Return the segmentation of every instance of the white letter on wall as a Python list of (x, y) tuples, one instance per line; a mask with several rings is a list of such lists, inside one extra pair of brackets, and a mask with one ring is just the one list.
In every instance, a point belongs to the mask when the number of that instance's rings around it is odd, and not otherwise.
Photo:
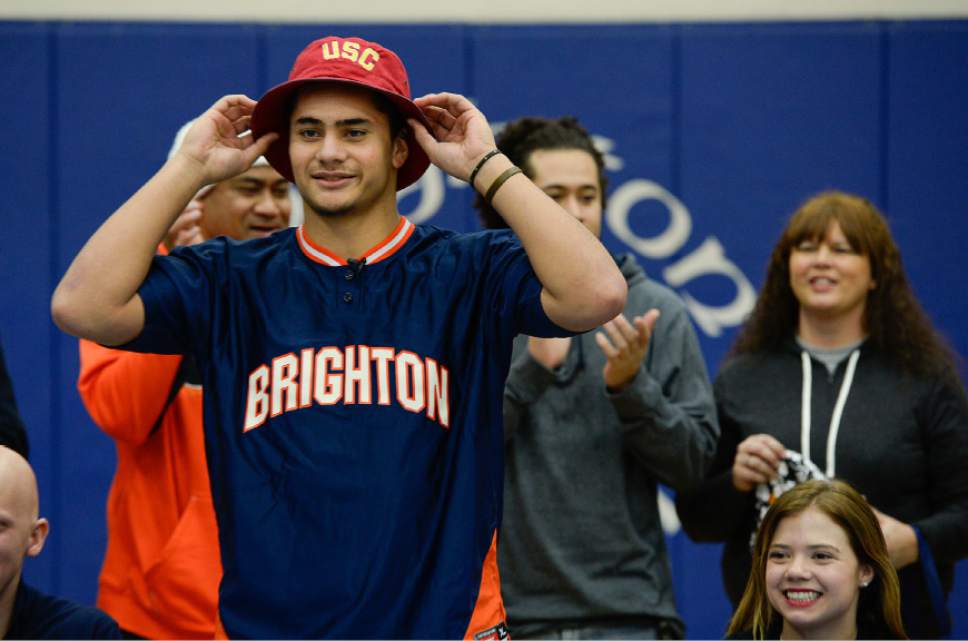
[[(691, 218), (687, 209), (678, 199), (659, 184), (646, 179), (633, 179), (622, 185), (610, 196), (606, 215), (608, 224), (613, 234), (642, 256), (653, 259), (664, 259), (677, 251), (686, 243), (691, 232)], [(632, 207), (639, 202), (653, 199), (659, 201), (669, 212), (669, 224), (663, 232), (654, 238), (641, 238), (634, 233), (629, 224), (629, 214)]]
[(689, 281), (704, 275), (721, 275), (730, 279), (736, 287), (736, 294), (733, 300), (725, 306), (715, 307), (703, 305), (686, 292), (681, 292), (686, 305), (699, 327), (708, 335), (712, 337), (721, 336), (723, 326), (735, 326), (741, 324), (754, 305), (756, 298), (755, 290), (743, 272), (730, 260), (725, 255), (721, 243), (714, 237), (708, 237), (702, 245), (683, 258), (663, 270), (663, 277), (670, 286), (677, 288)]

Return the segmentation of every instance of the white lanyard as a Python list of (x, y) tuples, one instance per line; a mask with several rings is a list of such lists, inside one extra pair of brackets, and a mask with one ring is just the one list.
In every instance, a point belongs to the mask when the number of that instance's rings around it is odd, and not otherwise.
[[(826, 474), (828, 478), (835, 478), (835, 457), (836, 443), (843, 411), (851, 385), (860, 353), (859, 349), (855, 349), (850, 355), (844, 377), (831, 418), (828, 434), (826, 458), (827, 463)], [(812, 375), (812, 367), (810, 357), (806, 351), (802, 351), (801, 356), (803, 376), (803, 383), (801, 405), (801, 452), (805, 460), (811, 461), (810, 450)]]

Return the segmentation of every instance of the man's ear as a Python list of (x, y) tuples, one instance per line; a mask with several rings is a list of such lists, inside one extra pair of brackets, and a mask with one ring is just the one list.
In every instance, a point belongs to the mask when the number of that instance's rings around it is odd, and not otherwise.
[(393, 142), (392, 155), (392, 163), (395, 168), (399, 170), (403, 165), (408, 157), (409, 153), (408, 145), (404, 135), (406, 130), (404, 129), (396, 136)]
[(34, 525), (30, 535), (29, 544), (26, 554), (33, 557), (38, 556), (42, 550), (49, 532), (49, 524), (47, 518), (38, 518)]

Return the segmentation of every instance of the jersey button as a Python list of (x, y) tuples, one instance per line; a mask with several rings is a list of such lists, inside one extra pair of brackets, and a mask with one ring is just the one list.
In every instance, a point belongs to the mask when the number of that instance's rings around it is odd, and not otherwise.
[(349, 270), (345, 272), (344, 277), (347, 281), (353, 280), (354, 276), (353, 270)]
[(352, 302), (353, 298), (353, 296), (351, 292), (345, 292), (343, 296), (343, 298), (344, 302), (348, 303)]

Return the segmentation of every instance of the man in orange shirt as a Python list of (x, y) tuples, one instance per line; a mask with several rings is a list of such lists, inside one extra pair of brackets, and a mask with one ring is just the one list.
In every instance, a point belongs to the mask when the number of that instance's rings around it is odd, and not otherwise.
[[(214, 638), (219, 584), (221, 570), (217, 531), (207, 470), (202, 425), (202, 391), (193, 360), (187, 357), (118, 351), (81, 339), (80, 344), (81, 369), (77, 387), (94, 422), (116, 442), (118, 465), (107, 502), (108, 544), (99, 581), (98, 606), (114, 616), (127, 636), (159, 639)], [(237, 176), (203, 188), (175, 222), (159, 252), (223, 235), (241, 241), (270, 234), (288, 226), (291, 209), (288, 182), (261, 158), (250, 169)], [(171, 152), (175, 152), (190, 122), (178, 134)]]

